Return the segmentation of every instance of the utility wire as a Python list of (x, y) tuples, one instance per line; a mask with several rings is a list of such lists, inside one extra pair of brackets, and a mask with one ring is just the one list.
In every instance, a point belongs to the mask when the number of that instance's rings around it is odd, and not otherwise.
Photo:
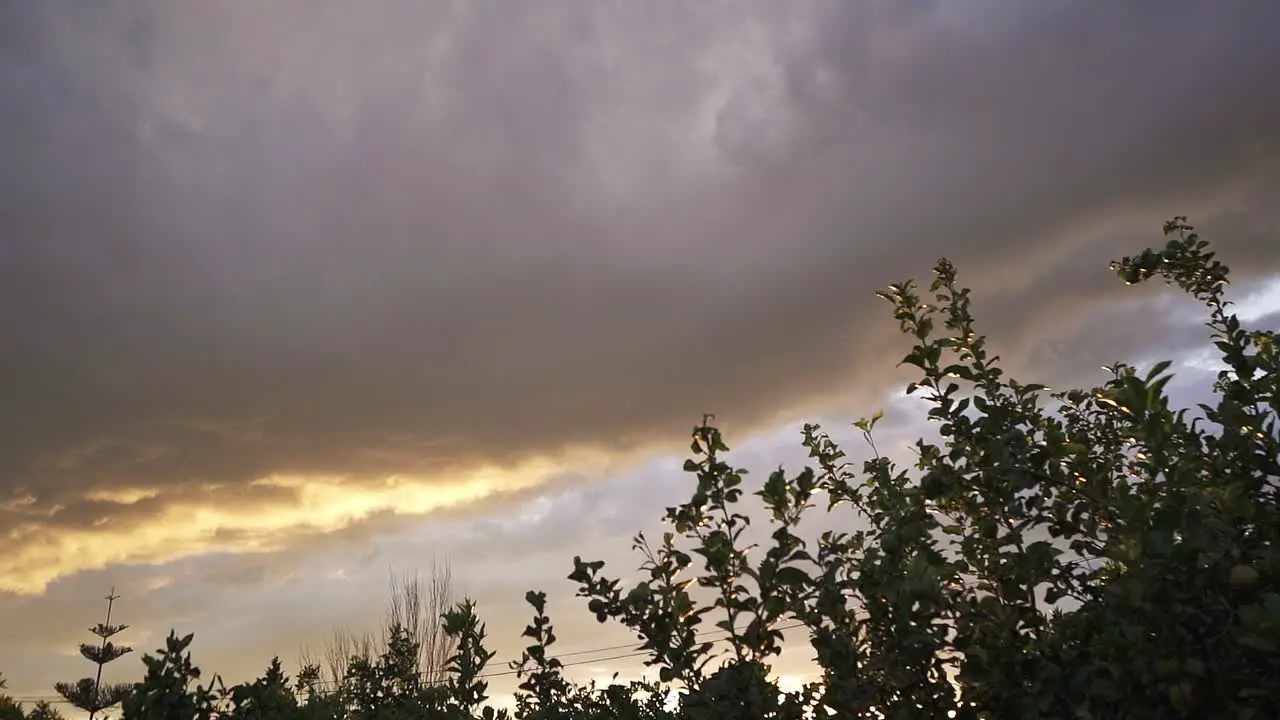
[[(597, 658), (561, 664), (561, 667), (570, 667), (600, 663), (613, 660), (644, 656), (649, 655), (650, 651), (635, 651), (603, 658)], [(635, 642), (629, 644), (612, 646), (574, 652), (563, 653), (548, 659), (558, 659), (566, 657), (626, 648), (636, 648)], [(499, 672), (487, 673), (477, 676), (479, 678), (499, 677), (517, 674), (519, 670), (508, 670)], [(800, 627), (804, 627), (804, 623), (795, 623), (795, 624), (774, 628), (777, 632)], [(696, 634), (695, 637), (700, 637), (718, 632), (728, 632), (721, 630), (712, 630)], [(727, 634), (724, 638), (717, 638), (711, 642), (721, 642), (732, 638)]]
[[(560, 653), (547, 660), (560, 660), (564, 657), (575, 657), (616, 650), (634, 650), (636, 643), (632, 642)], [(649, 651), (633, 651), (607, 657), (594, 657), (594, 659), (563, 663), (560, 667), (573, 667), (585, 665), (593, 665), (614, 660), (624, 660), (649, 655)], [(70, 701), (60, 696), (29, 696), (17, 697), (11, 696), (15, 702), (48, 702), (52, 705), (64, 705)], [(727, 633), (721, 638), (713, 639), (713, 643), (726, 641), (732, 637), (727, 630), (718, 628), (693, 634), (696, 639), (719, 633)], [(519, 670), (499, 670), (476, 675), (476, 679), (497, 678), (517, 674)], [(804, 628), (804, 622), (772, 628), (779, 631)], [(1064, 562), (1064, 566), (1080, 565), (1089, 560), (1083, 557), (1072, 561)], [(321, 680), (315, 685), (339, 685), (343, 680)], [(977, 583), (959, 583), (960, 587), (972, 589)], [(508, 665), (519, 660), (505, 660), (494, 665)], [(435, 680), (432, 684), (439, 684), (441, 680)], [(742, 628), (737, 628), (732, 632), (739, 632)]]
[[(601, 658), (594, 658), (565, 663), (560, 667), (571, 667), (588, 665), (649, 655), (650, 651), (635, 651), (637, 643), (629, 643), (561, 653), (547, 659), (560, 659), (623, 649), (630, 649), (634, 651)], [(66, 699), (59, 696), (19, 696), (12, 699), (22, 702), (33, 702), (46, 701), (52, 703), (68, 703)], [(488, 672), (478, 675), (476, 679), (483, 679), (508, 676), (517, 674), (519, 670), (508, 670)], [(730, 640), (731, 636), (724, 629), (714, 629), (697, 633), (694, 637), (703, 637), (719, 633), (727, 633), (724, 637), (710, 641), (714, 643)], [(773, 628), (778, 631), (782, 631), (804, 627), (803, 622)], [(317, 685), (334, 685), (334, 680), (318, 682)], [(495, 665), (507, 664), (514, 661), (503, 661)]]
[[(650, 651), (635, 651), (639, 642), (628, 643), (567, 652), (551, 656), (548, 660), (579, 656), (615, 650), (630, 649), (634, 652), (606, 658), (597, 658), (569, 663), (563, 663), (561, 667), (570, 667), (603, 662), (610, 660), (648, 655)], [(725, 637), (714, 639), (710, 642), (720, 642), (731, 639), (728, 631), (721, 629), (713, 629), (696, 633), (694, 637), (700, 638), (719, 633), (726, 633)], [(488, 672), (475, 676), (479, 679), (507, 676), (517, 674), (518, 670), (505, 670)], [(780, 631), (803, 627), (805, 623), (796, 623), (773, 629)], [(327, 680), (315, 683), (316, 685), (331, 686), (338, 684), (342, 681)], [(496, 665), (508, 665), (512, 662), (519, 662), (518, 658), (492, 663)], [(739, 628), (734, 631), (740, 630), (746, 628)]]

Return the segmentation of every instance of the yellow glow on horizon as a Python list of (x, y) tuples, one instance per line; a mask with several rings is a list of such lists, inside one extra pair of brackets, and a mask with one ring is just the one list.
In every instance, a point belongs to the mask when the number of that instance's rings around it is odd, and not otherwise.
[(776, 679), (779, 689), (785, 692), (795, 692), (801, 690), (806, 683), (811, 681), (810, 675), (797, 675), (785, 674), (783, 675), (778, 675)]
[[(423, 515), (478, 503), (502, 493), (525, 490), (537, 486), (562, 466), (547, 460), (535, 460), (511, 469), (485, 468), (450, 474), (449, 479), (395, 476), (383, 482), (355, 482), (339, 477), (269, 476), (252, 484), (292, 489), (294, 498), (251, 505), (237, 503), (234, 488), (212, 493), (207, 501), (183, 498), (161, 505), (154, 516), (135, 520), (109, 520), (86, 527), (52, 528), (31, 521), (15, 528), (2, 540), (7, 547), (0, 557), (0, 590), (27, 595), (43, 593), (52, 581), (83, 571), (94, 570), (120, 563), (162, 564), (211, 552), (253, 553), (281, 550), (296, 536), (341, 530), (384, 511), (397, 515)], [(129, 489), (118, 492), (94, 492), (90, 498), (127, 506), (145, 499), (164, 498), (159, 491)]]

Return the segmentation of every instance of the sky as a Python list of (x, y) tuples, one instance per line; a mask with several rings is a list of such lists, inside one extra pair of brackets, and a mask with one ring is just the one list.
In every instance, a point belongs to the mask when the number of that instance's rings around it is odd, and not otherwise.
[[(679, 463), (702, 412), (715, 412), (740, 464), (757, 472), (803, 466), (798, 425), (817, 418), (853, 443), (849, 422), (885, 406), (898, 446), (924, 432), (921, 408), (896, 398), (906, 344), (876, 290), (951, 258), (974, 293), (979, 322), (1015, 375), (1055, 385), (1098, 382), (1101, 362), (1178, 358), (1187, 398), (1206, 376), (1196, 307), (1155, 287), (1124, 288), (1106, 263), (1162, 243), (1161, 222), (1186, 214), (1233, 269), (1236, 296), (1259, 327), (1279, 324), (1280, 232), (1280, 5), (1259, 0), (832, 1), (794, 0), (447, 2), (56, 0), (0, 4), (0, 540), (0, 668), (18, 697), (51, 696), (53, 681), (90, 674), (76, 652), (114, 585), (125, 643), (153, 650), (171, 628), (196, 634), (196, 663), (235, 682), (324, 639), (334, 626), (372, 628), (387, 597), (387, 574), (449, 561), (458, 593), (476, 597), (501, 662), (519, 655), (526, 589), (545, 588), (565, 652), (627, 643), (624, 631), (596, 624), (566, 578), (574, 555), (605, 559), (618, 575), (636, 567), (629, 540), (690, 490)], [(639, 675), (637, 659), (597, 660), (569, 668), (573, 678)], [(142, 672), (137, 653), (108, 667), (107, 679), (131, 680)], [(789, 678), (804, 674), (803, 642), (777, 666)]]

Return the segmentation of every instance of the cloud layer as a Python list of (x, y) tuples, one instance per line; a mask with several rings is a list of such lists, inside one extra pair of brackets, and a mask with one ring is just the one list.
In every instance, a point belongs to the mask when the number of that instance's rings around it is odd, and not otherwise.
[[(0, 421), (0, 591), (39, 592), (57, 576), (116, 563), (161, 561), (210, 549), (267, 550), (391, 511), (416, 513), (510, 496), (586, 459), (624, 456), (681, 436), (702, 411), (714, 410), (739, 428), (761, 427), (840, 392), (878, 393), (893, 369), (885, 354), (894, 329), (871, 292), (949, 255), (984, 296), (986, 325), (1050, 374), (1071, 355), (1042, 351), (1066, 326), (1087, 337), (1098, 305), (1118, 292), (1104, 262), (1152, 243), (1165, 216), (1185, 212), (1210, 229), (1227, 262), (1258, 278), (1275, 272), (1280, 256), (1274, 198), (1280, 195), (1280, 48), (1271, 39), (1280, 8), (1249, 1), (1149, 3), (728, 2), (586, 3), (223, 3), (182, 6), (157, 1), (17, 4), (0, 9), (0, 144), (8, 150), (0, 175), (0, 328), (0, 394), (9, 410)], [(1114, 332), (1114, 356), (1138, 338)]]

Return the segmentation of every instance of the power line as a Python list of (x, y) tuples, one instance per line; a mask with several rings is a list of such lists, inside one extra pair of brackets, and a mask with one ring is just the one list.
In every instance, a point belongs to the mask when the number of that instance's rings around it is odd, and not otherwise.
[[(561, 653), (547, 659), (558, 659), (623, 649), (636, 649), (637, 643), (629, 643)], [(618, 659), (648, 655), (650, 651), (635, 651), (630, 653), (606, 658), (599, 658), (562, 664), (562, 667), (570, 667), (602, 662)], [(489, 672), (478, 675), (476, 679), (507, 676), (517, 674), (518, 670), (506, 670)], [(694, 637), (703, 637), (719, 633), (729, 633), (722, 629), (713, 629), (694, 634)], [(803, 622), (775, 628), (779, 631), (787, 630), (805, 626)], [(327, 680), (315, 683), (319, 685), (330, 686), (340, 684), (341, 680)], [(506, 665), (519, 659), (498, 662), (493, 665)], [(724, 637), (711, 641), (718, 642), (731, 639), (730, 635)]]
[[(611, 660), (622, 660), (628, 657), (638, 657), (649, 655), (648, 649), (605, 657), (596, 657), (590, 660), (580, 660), (576, 662), (562, 662), (561, 667), (574, 667), (578, 665), (593, 665), (597, 662), (607, 662)], [(603, 652), (609, 650), (620, 650), (627, 647), (635, 647), (635, 643), (627, 643), (614, 646), (593, 648), (595, 650), (582, 650), (575, 652), (565, 652), (549, 658), (549, 660), (558, 660), (562, 657), (571, 657), (577, 655), (587, 655), (592, 652)], [(516, 675), (521, 670), (504, 670), (499, 673), (486, 673), (482, 675), (475, 675), (479, 678), (499, 678), (504, 675)], [(784, 625), (779, 628), (772, 628), (779, 631), (805, 627), (805, 623), (797, 623), (793, 625)], [(695, 638), (715, 633), (724, 633), (728, 630), (708, 630), (694, 635)], [(726, 637), (714, 639), (713, 643), (726, 641), (731, 638), (726, 635)]]
[[(601, 658), (594, 658), (572, 662), (562, 663), (561, 667), (575, 667), (650, 655), (649, 651), (634, 651)], [(636, 643), (622, 644), (561, 653), (547, 659), (558, 659), (623, 649), (635, 649)], [(34, 702), (45, 701), (55, 704), (69, 702), (59, 696), (21, 696), (12, 699), (22, 702)], [(512, 669), (508, 670), (487, 672), (478, 675), (477, 680), (515, 675), (520, 671)], [(719, 633), (726, 633), (724, 637), (713, 639), (713, 643), (726, 641), (732, 639), (727, 630), (714, 629), (696, 633), (693, 637), (703, 637)], [(778, 632), (803, 627), (805, 623), (795, 623), (775, 628)], [(330, 680), (316, 683), (320, 685), (335, 685), (335, 681)], [(514, 661), (503, 661), (495, 665), (507, 664)]]
[[(635, 642), (560, 653), (547, 659), (560, 659), (616, 650), (637, 648)], [(595, 658), (567, 663), (562, 663), (561, 667), (573, 667), (600, 663), (649, 655), (650, 651), (637, 651), (601, 658)], [(11, 696), (13, 700), (20, 702), (47, 702), (51, 704), (65, 704), (70, 702), (61, 696)], [(725, 637), (717, 638), (711, 643), (721, 642), (731, 639), (730, 631), (718, 628), (697, 633), (693, 636), (699, 638), (719, 633), (726, 633)], [(509, 670), (488, 672), (478, 675), (476, 679), (483, 679), (516, 675), (520, 670)], [(1072, 567), (1085, 563), (1091, 563), (1092, 558), (1079, 558), (1063, 563), (1063, 567)], [(807, 626), (806, 622), (799, 622), (772, 629), (779, 631), (783, 631)], [(314, 684), (321, 686), (337, 686), (342, 680), (324, 680)], [(979, 582), (962, 582), (956, 584), (965, 589), (973, 589)], [(494, 665), (510, 664), (516, 660), (504, 660)], [(435, 681), (430, 684), (438, 684), (443, 681)], [(746, 628), (737, 628), (734, 633)], [(419, 678), (426, 673), (419, 673)]]

